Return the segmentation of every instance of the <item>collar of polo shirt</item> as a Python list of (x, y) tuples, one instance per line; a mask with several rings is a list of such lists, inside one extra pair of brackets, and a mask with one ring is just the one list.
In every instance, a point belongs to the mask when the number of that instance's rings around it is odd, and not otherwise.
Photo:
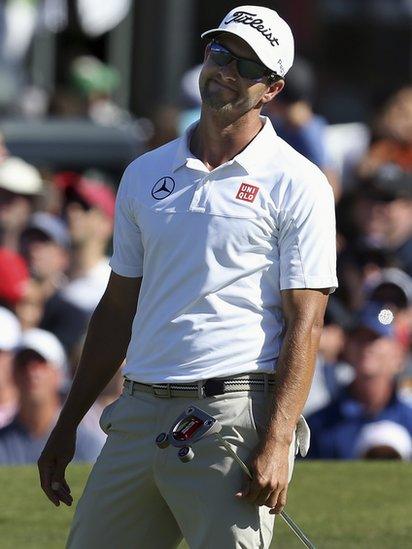
[[(261, 162), (267, 157), (273, 157), (274, 151), (274, 139), (277, 135), (268, 117), (260, 116), (264, 125), (261, 130), (243, 151), (234, 157), (232, 161), (227, 162), (226, 164), (236, 162), (244, 168), (248, 174), (252, 172), (256, 164), (257, 158)], [(198, 121), (187, 128), (183, 137), (180, 142), (173, 164), (172, 172), (177, 171), (180, 167), (185, 166), (189, 168), (197, 169), (201, 166), (205, 169), (204, 164), (192, 154), (189, 148), (189, 144), (191, 136), (198, 124)]]

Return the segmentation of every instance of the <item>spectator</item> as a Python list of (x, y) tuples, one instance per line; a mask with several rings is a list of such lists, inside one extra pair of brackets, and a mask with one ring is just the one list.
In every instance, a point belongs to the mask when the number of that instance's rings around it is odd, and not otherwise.
[(369, 300), (381, 303), (383, 308), (387, 308), (392, 311), (395, 317), (394, 326), (395, 334), (398, 341), (403, 345), (405, 349), (409, 348), (412, 341), (412, 278), (407, 274), (401, 270), (396, 268), (385, 268), (368, 280), (366, 286), (363, 291)]
[(365, 459), (387, 459), (408, 460), (412, 460), (412, 439), (410, 434), (407, 429), (396, 423), (389, 421), (377, 421), (363, 427), (356, 443), (355, 453), (358, 458)]
[(81, 177), (66, 189), (67, 199), (66, 214), (73, 247), (72, 266), (70, 274), (71, 281), (62, 292), (64, 298), (90, 315), (96, 307), (106, 288), (110, 273), (110, 269), (106, 255), (107, 247), (112, 235), (114, 213), (115, 195), (112, 189), (101, 181), (94, 180)]
[(346, 344), (348, 361), (355, 369), (355, 378), (348, 388), (343, 390), (336, 400), (307, 419), (312, 433), (310, 457), (324, 459), (354, 459), (356, 455), (356, 442), (363, 426), (373, 422), (385, 420), (392, 421), (406, 428), (412, 436), (412, 408), (399, 398), (396, 385), (396, 378), (404, 366), (405, 353), (402, 347), (394, 338), (393, 315), (387, 308), (382, 310), (371, 302), (362, 312), (356, 329), (349, 332)]
[(398, 261), (400, 266), (412, 277), (412, 170), (408, 173), (397, 172), (396, 175), (390, 177), (392, 185), (393, 198), (389, 200), (385, 211), (387, 222), (385, 226), (384, 239), (384, 243), (386, 247), (393, 252)]
[(390, 251), (399, 264), (408, 274), (412, 276), (412, 173), (408, 174), (401, 172), (393, 167), (380, 170), (372, 179), (363, 182), (363, 187), (358, 190), (356, 200), (358, 217), (357, 221), (360, 232), (360, 239), (370, 244)]
[(403, 171), (408, 172), (412, 172), (412, 86), (401, 87), (393, 96), (392, 95), (383, 107), (374, 124), (373, 131), (372, 142), (367, 153), (360, 163), (359, 171), (360, 177), (372, 177), (383, 167), (389, 165), (396, 165)]
[(368, 286), (369, 280), (379, 277), (382, 269), (391, 267), (396, 264), (396, 261), (391, 253), (385, 250), (357, 241), (355, 233), (348, 236), (345, 246), (338, 255), (338, 277), (340, 284), (338, 289), (336, 295), (346, 307), (349, 311), (354, 312), (361, 310), (365, 302), (365, 291)]
[(396, 268), (384, 268), (372, 278), (368, 281), (368, 285), (364, 290), (370, 301), (377, 301), (389, 306), (389, 305), (397, 310), (401, 310), (406, 308), (412, 304), (412, 278), (407, 274), (401, 270)]
[(36, 197), (42, 192), (43, 184), (40, 174), (35, 167), (16, 157), (8, 157), (0, 163), (0, 238), (2, 244), (8, 248), (14, 250), (18, 250), (20, 234), (25, 227), (31, 214), (34, 210)]
[(16, 317), (10, 311), (3, 307), (0, 307), (0, 401), (0, 429), (10, 423), (17, 411), (18, 403), (18, 392), (13, 377), (13, 352), (20, 339), (21, 332), (19, 323)]
[(36, 325), (55, 334), (64, 345), (66, 352), (70, 353), (72, 348), (80, 339), (86, 329), (87, 316), (82, 309), (66, 300), (62, 295), (62, 290), (67, 283), (67, 273), (70, 263), (69, 247), (70, 243), (70, 237), (67, 227), (59, 218), (51, 214), (43, 212), (36, 212), (29, 221), (28, 227), (23, 231), (21, 238), (21, 250), (28, 262), (31, 273), (41, 290), (44, 302), (44, 309), (38, 324)]
[(380, 173), (371, 180), (363, 181), (360, 187), (345, 196), (339, 205), (337, 212), (338, 227), (345, 241), (338, 258), (338, 268), (340, 287), (337, 295), (343, 298), (347, 306), (353, 311), (360, 308), (364, 299), (365, 284), (377, 277), (382, 268), (397, 267), (411, 275), (412, 271), (412, 179), (411, 174), (403, 174), (394, 168)]
[(68, 271), (70, 259), (69, 253), (70, 241), (70, 236), (67, 228), (63, 222), (56, 216), (45, 212), (36, 212), (28, 221), (27, 226), (21, 234), (20, 243), (20, 251), (27, 261), (32, 277), (38, 281), (46, 298), (52, 295), (56, 290), (64, 286), (67, 280), (65, 273)]
[(25, 287), (22, 297), (15, 303), (14, 311), (21, 325), (23, 331), (33, 328), (39, 327), (44, 314), (45, 299), (41, 287), (37, 281), (33, 279), (29, 279)]
[[(39, 456), (57, 419), (61, 406), (59, 391), (64, 380), (65, 364), (65, 352), (56, 337), (44, 330), (34, 329), (24, 333), (18, 347), (14, 362), (14, 373), (15, 381), (19, 391), (20, 403), (18, 411), (12, 422), (7, 426), (0, 430), (0, 464), (22, 464), (35, 463)], [(101, 444), (95, 434), (81, 426), (79, 427), (75, 458), (79, 461), (94, 461), (101, 450)]]
[(87, 103), (88, 116), (97, 124), (105, 126), (119, 126), (131, 119), (130, 115), (127, 111), (120, 108), (113, 99), (113, 95), (120, 84), (120, 77), (116, 69), (104, 63), (98, 58), (88, 55), (75, 58), (70, 67), (70, 74), (73, 85), (85, 99)]

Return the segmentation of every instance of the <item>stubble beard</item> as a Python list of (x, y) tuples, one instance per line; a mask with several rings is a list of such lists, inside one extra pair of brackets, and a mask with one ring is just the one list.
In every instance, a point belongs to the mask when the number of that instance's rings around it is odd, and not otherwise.
[(210, 91), (210, 85), (211, 79), (208, 79), (203, 86), (200, 86), (200, 90), (202, 101), (206, 106), (224, 118), (229, 118), (241, 116), (250, 110), (255, 107), (254, 100), (251, 98), (241, 97), (240, 93), (236, 90), (234, 93), (233, 99), (229, 100), (223, 98), (219, 92), (214, 92)]
[(208, 79), (200, 89), (201, 94), (202, 102), (206, 105), (211, 109), (223, 115), (227, 115), (233, 112), (239, 102), (240, 97), (238, 92), (235, 92), (233, 99), (229, 101), (223, 97), (219, 92), (210, 90), (210, 85), (211, 79)]

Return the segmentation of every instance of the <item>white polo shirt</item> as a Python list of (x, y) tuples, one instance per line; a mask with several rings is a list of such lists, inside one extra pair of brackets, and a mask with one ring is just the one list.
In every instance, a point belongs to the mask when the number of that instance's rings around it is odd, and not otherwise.
[(337, 287), (336, 268), (334, 201), (331, 187), (320, 170), (276, 135), (269, 119), (263, 117), (264, 127), (248, 146), (236, 157), (211, 171), (189, 151), (188, 140), (196, 124), (192, 125), (182, 137), (136, 159), (125, 171), (117, 196), (114, 236), (114, 251), (110, 264), (115, 273), (128, 277), (143, 277), (124, 373), (128, 378), (145, 383), (184, 382), (251, 372), (274, 372), (282, 341), (283, 320), (280, 290), (295, 288), (330, 288), (332, 292)]

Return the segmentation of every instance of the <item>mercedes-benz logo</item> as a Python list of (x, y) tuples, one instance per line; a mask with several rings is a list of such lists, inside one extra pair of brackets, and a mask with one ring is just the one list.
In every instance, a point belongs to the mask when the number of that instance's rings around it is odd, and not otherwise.
[(157, 200), (161, 200), (165, 198), (170, 195), (173, 191), (175, 186), (175, 181), (170, 177), (163, 177), (157, 181), (153, 187), (151, 193), (152, 197)]

